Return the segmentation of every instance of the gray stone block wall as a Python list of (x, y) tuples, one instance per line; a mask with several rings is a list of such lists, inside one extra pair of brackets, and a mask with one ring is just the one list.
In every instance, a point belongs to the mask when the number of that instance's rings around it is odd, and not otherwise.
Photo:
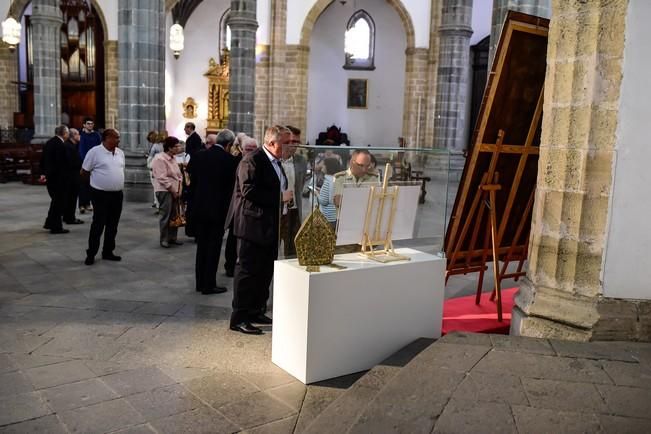
[(34, 143), (42, 143), (54, 135), (54, 129), (60, 123), (61, 109), (61, 84), (60, 61), (60, 35), (62, 20), (61, 12), (57, 0), (34, 0), (31, 21), (32, 25), (34, 101), (34, 118), (35, 128)]
[(145, 155), (149, 145), (146, 139), (147, 132), (153, 129), (159, 130), (164, 128), (165, 115), (164, 111), (165, 49), (165, 7), (164, 0), (118, 0), (118, 102), (119, 118), (118, 126), (121, 136), (121, 148), (125, 151), (126, 161), (126, 200), (149, 200), (151, 196), (151, 188)]
[(434, 147), (457, 151), (463, 150), (465, 144), (464, 135), (466, 119), (466, 96), (468, 91), (470, 38), (472, 34), (471, 22), (472, 16), (472, 0), (444, 0), (442, 8), (441, 25), (439, 29), (439, 60), (435, 112)]
[(229, 105), (229, 129), (238, 132), (244, 132), (250, 136), (254, 136), (255, 106), (255, 83), (256, 77), (255, 60), (256, 31), (258, 26), (256, 18), (256, 0), (232, 0), (229, 22), (231, 30), (230, 96)]

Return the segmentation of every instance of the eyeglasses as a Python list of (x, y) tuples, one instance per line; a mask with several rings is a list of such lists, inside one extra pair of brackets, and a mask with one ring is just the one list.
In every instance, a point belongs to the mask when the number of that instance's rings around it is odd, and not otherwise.
[(355, 162), (352, 162), (352, 164), (362, 169), (367, 169), (371, 167), (371, 164), (366, 164), (366, 165)]

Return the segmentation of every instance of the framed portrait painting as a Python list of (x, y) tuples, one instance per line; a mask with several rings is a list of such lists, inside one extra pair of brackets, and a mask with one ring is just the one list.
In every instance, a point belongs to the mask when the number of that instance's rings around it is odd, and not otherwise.
[(348, 79), (347, 100), (347, 107), (353, 109), (367, 109), (368, 89), (368, 79), (356, 79)]

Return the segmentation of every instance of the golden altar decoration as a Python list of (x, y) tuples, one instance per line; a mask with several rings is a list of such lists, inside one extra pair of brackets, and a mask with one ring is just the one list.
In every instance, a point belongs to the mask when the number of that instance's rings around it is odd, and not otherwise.
[(182, 103), (183, 109), (183, 117), (187, 119), (192, 119), (197, 117), (197, 104), (193, 97), (189, 97)]
[(336, 236), (331, 226), (317, 206), (303, 223), (300, 228), (295, 237), (295, 244), (299, 265), (307, 267), (307, 271), (312, 272), (319, 272), (319, 265), (328, 265), (332, 264), (334, 257), (336, 240)]
[(225, 48), (222, 52), (221, 63), (217, 63), (214, 58), (210, 58), (208, 71), (203, 75), (208, 78), (208, 108), (207, 127), (206, 134), (216, 133), (220, 130), (226, 128), (228, 123), (229, 109), (229, 83), (230, 75), (229, 71), (230, 63), (230, 55), (229, 50)]

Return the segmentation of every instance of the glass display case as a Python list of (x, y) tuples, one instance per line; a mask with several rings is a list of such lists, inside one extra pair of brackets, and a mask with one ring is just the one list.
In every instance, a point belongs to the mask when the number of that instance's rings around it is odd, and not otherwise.
[(418, 148), (385, 147), (325, 146), (300, 145), (296, 147), (294, 158), (283, 163), (290, 183), (295, 185), (295, 198), (283, 206), (284, 216), (281, 221), (279, 259), (296, 257), (293, 235), (315, 209), (319, 209), (336, 235), (336, 245), (335, 254), (348, 253), (368, 249), (368, 243), (374, 243), (378, 249), (383, 246), (378, 241), (389, 238), (394, 249), (408, 247), (422, 252), (443, 256), (446, 227), (455, 192), (450, 189), (450, 154), (447, 150)]

